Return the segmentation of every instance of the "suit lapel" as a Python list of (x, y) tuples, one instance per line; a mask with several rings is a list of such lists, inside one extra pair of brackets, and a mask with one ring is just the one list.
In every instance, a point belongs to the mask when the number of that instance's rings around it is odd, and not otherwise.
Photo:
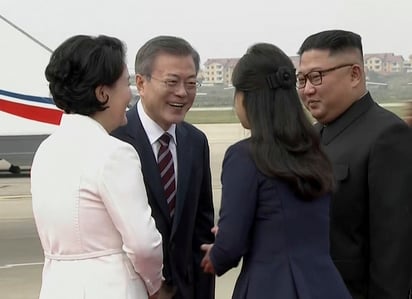
[(172, 238), (180, 222), (185, 202), (187, 198), (187, 194), (189, 186), (190, 175), (190, 171), (193, 159), (193, 149), (191, 143), (188, 139), (188, 133), (186, 129), (179, 123), (176, 127), (177, 149), (176, 147), (177, 153), (178, 178), (177, 183), (176, 206), (172, 229), (171, 238)]
[(323, 145), (327, 145), (337, 136), (343, 131), (351, 124), (367, 111), (369, 110), (371, 106), (375, 104), (369, 93), (368, 93), (363, 97), (357, 101), (345, 112), (337, 119), (330, 124), (325, 126), (322, 131), (321, 138)]
[(168, 207), (166, 201), (158, 167), (151, 145), (138, 115), (136, 105), (127, 112), (128, 123), (127, 132), (132, 141), (132, 145), (136, 148), (139, 154), (146, 187), (148, 190), (147, 194), (153, 194), (154, 200), (150, 201), (153, 205), (155, 201), (165, 217), (170, 221), (170, 217)]

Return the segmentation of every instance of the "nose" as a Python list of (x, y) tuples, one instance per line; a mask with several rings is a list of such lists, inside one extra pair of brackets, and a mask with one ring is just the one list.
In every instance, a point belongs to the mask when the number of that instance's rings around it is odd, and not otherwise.
[(311, 80), (307, 80), (306, 83), (305, 87), (299, 90), (304, 94), (306, 95), (309, 94), (313, 94), (315, 91), (316, 90), (314, 85), (309, 81)]
[(181, 83), (177, 85), (175, 89), (175, 93), (177, 96), (184, 97), (187, 95), (187, 91), (185, 85), (186, 84), (182, 81), (183, 82), (179, 82)]

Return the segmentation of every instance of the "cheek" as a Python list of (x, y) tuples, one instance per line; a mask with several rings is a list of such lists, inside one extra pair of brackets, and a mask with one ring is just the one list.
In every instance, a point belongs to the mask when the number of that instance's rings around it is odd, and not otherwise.
[(319, 98), (321, 99), (322, 106), (326, 109), (330, 109), (336, 107), (334, 106), (338, 106), (341, 100), (339, 96), (336, 96), (340, 93), (336, 93), (336, 87), (335, 89), (331, 89), (327, 90), (326, 89), (322, 89), (318, 91)]
[(130, 89), (126, 90), (128, 91), (125, 91), (124, 98), (125, 103), (126, 101), (126, 105), (131, 101), (132, 97), (132, 93)]
[(241, 107), (237, 107), (236, 109), (236, 113), (238, 118), (241, 122), (244, 127), (247, 122), (247, 119), (245, 110)]
[(309, 109), (309, 108), (307, 104), (307, 98), (302, 92), (298, 92), (300, 100), (302, 104), (305, 108)]
[(195, 102), (196, 94), (192, 94), (194, 95), (190, 95), (188, 98), (188, 102), (191, 104), (193, 104), (194, 100)]
[(305, 96), (303, 91), (302, 89), (298, 89), (297, 92), (299, 97), (302, 102), (305, 102), (306, 100), (306, 96)]
[(238, 104), (235, 102), (235, 112), (238, 118), (241, 119), (242, 117), (242, 113), (241, 109), (240, 109)]

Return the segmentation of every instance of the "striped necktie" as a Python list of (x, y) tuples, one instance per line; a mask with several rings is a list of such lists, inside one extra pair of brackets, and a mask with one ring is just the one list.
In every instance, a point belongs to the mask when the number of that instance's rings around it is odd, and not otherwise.
[(160, 144), (158, 155), (158, 163), (161, 179), (164, 189), (165, 195), (169, 209), (170, 215), (172, 217), (174, 213), (175, 206), (176, 200), (176, 188), (174, 168), (173, 158), (171, 152), (169, 148), (169, 144), (171, 137), (168, 133), (164, 133), (158, 140)]

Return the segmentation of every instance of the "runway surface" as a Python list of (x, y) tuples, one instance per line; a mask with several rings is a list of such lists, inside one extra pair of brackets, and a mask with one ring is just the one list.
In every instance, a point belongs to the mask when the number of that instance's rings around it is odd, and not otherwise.
[[(34, 299), (38, 298), (41, 280), (41, 275), (43, 259), (43, 254), (36, 230), (31, 207), (30, 184), (27, 172), (17, 176), (10, 175), (2, 171), (0, 175), (0, 299)], [(224, 153), (229, 145), (249, 135), (239, 124), (220, 124), (218, 125), (196, 125), (208, 135), (211, 153), (211, 164), (216, 218), (220, 204), (220, 197), (221, 193), (220, 178), (221, 165)], [(231, 294), (239, 269), (237, 268), (228, 272), (222, 277), (217, 279), (216, 292), (216, 299), (222, 299), (231, 298)]]

